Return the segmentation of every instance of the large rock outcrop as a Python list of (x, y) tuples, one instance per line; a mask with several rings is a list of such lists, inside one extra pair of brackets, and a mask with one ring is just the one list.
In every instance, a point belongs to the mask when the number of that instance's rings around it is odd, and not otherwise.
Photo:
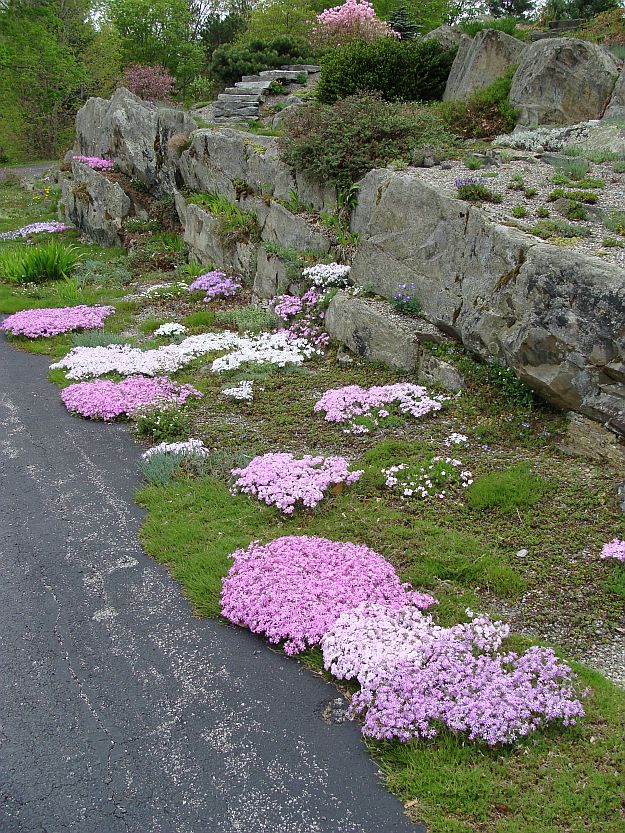
[(183, 110), (154, 104), (143, 100), (122, 87), (117, 89), (111, 99), (90, 98), (77, 114), (75, 151), (86, 156), (99, 156), (115, 160), (120, 170), (129, 177), (136, 177), (157, 195), (171, 191), (175, 184), (176, 151), (169, 148), (170, 139), (176, 135), (190, 135), (197, 127), (195, 121)]
[(268, 196), (287, 201), (296, 192), (303, 203), (307, 203), (317, 210), (332, 210), (336, 204), (336, 193), (334, 188), (317, 184), (300, 174), (294, 175), (280, 158), (275, 138), (255, 135), (239, 130), (227, 128), (199, 129), (193, 134), (190, 147), (181, 154), (178, 166), (181, 184), (189, 190), (219, 193), (233, 201), (242, 193)]
[(132, 205), (131, 201), (119, 184), (110, 181), (101, 173), (79, 162), (73, 161), (72, 166), (73, 179), (65, 178), (62, 183), (62, 200), (67, 219), (87, 234), (91, 239), (104, 246), (120, 246), (124, 219), (132, 215)]
[(473, 38), (461, 41), (449, 75), (443, 97), (444, 101), (468, 99), (473, 92), (488, 86), (505, 73), (508, 68), (519, 63), (525, 47), (523, 42), (498, 30), (488, 29), (480, 32)]
[(361, 235), (351, 274), (353, 280), (390, 299), (408, 278), (417, 285), (417, 296), (429, 321), (462, 341), (470, 349), (486, 360), (498, 360), (513, 368), (520, 378), (557, 406), (581, 412), (599, 420), (621, 417), (625, 407), (625, 271), (595, 258), (549, 245), (521, 232), (492, 222), (481, 210), (461, 201), (441, 195), (421, 181), (418, 174), (375, 170), (363, 179), (352, 227)]
[(616, 63), (611, 54), (598, 45), (585, 41), (569, 38), (559, 38), (538, 41), (527, 47), (513, 79), (510, 95), (510, 104), (519, 110), (519, 124), (526, 126), (551, 125), (568, 125), (601, 117), (613, 91), (617, 75)]
[(625, 120), (625, 73), (622, 69), (615, 86), (607, 108), (605, 112), (604, 118), (611, 119)]
[(449, 50), (458, 49), (462, 43), (470, 41), (470, 38), (463, 32), (447, 24), (445, 24), (427, 33), (422, 40), (436, 40), (444, 49)]

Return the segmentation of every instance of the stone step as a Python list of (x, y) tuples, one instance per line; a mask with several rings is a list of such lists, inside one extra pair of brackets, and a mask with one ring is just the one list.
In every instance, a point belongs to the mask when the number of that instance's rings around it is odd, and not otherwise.
[(267, 70), (259, 72), (262, 79), (291, 81), (295, 81), (301, 74), (300, 72), (285, 70)]
[(229, 94), (221, 93), (218, 97), (217, 101), (219, 102), (237, 105), (238, 104), (243, 104), (258, 103), (260, 100), (260, 95), (256, 94)]
[(258, 115), (258, 108), (250, 107), (237, 109), (235, 110), (227, 108), (217, 108), (216, 106), (214, 113), (215, 117), (227, 117), (236, 118), (256, 116)]
[(321, 67), (318, 65), (286, 65), (280, 68), (280, 69), (288, 71), (292, 71), (300, 73), (306, 72), (307, 73), (317, 73), (321, 71)]
[(241, 81), (246, 83), (249, 82), (253, 82), (260, 81), (262, 80), (260, 76), (261, 75), (246, 75), (242, 76)]
[(233, 88), (232, 86), (223, 91), (228, 93), (234, 91), (235, 94), (244, 93), (248, 92), (261, 94), (267, 90), (271, 86), (271, 81), (264, 81), (260, 82), (248, 82), (250, 83), (237, 82)]

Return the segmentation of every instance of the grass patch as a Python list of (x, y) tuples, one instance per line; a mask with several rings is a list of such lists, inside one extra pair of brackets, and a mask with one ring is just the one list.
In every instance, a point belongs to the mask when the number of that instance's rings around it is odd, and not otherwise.
[(531, 466), (526, 463), (522, 463), (500, 472), (494, 472), (476, 480), (467, 490), (467, 500), (470, 507), (474, 509), (495, 509), (505, 512), (510, 512), (518, 508), (525, 508), (533, 506), (542, 498), (549, 488), (549, 484), (542, 478), (532, 473)]

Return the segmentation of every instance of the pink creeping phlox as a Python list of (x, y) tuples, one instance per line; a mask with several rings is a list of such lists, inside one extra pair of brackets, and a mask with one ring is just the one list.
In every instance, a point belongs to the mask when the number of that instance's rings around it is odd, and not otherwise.
[(233, 494), (240, 492), (250, 494), (268, 505), (274, 505), (286, 514), (292, 514), (298, 501), (306, 508), (314, 508), (323, 498), (325, 493), (330, 487), (342, 484), (349, 485), (357, 481), (364, 472), (360, 470), (350, 472), (347, 461), (342, 457), (336, 456), (327, 457), (306, 455), (299, 460), (289, 453), (269, 453), (255, 457), (245, 468), (232, 469), (232, 475), (237, 477), (231, 489)]
[(74, 155), (72, 160), (86, 165), (95, 170), (101, 171), (112, 170), (115, 164), (111, 161), (100, 157), (80, 155)]
[(392, 608), (414, 605), (426, 608), (435, 602), (431, 596), (411, 591), (410, 586), (401, 583), (390, 563), (377, 553), (362, 545), (334, 542), (323, 538), (307, 536), (287, 536), (279, 538), (264, 546), (255, 541), (244, 550), (237, 550), (232, 556), (234, 562), (223, 582), (221, 598), (222, 613), (230, 621), (265, 635), (274, 644), (284, 641), (285, 654), (293, 655), (317, 644), (344, 611), (350, 610), (362, 602), (387, 604)]
[(558, 659), (552, 650), (534, 647), (522, 654), (498, 652), (508, 633), (507, 627), (484, 616), (477, 617), (468, 610), (472, 622), (447, 628), (436, 626), (431, 618), (413, 609), (400, 609), (384, 605), (362, 604), (355, 609), (342, 614), (321, 641), (325, 667), (340, 679), (357, 679), (362, 688), (352, 697), (351, 716), (364, 713), (363, 733), (374, 738), (408, 740), (435, 737), (441, 726), (493, 745), (512, 742), (531, 733), (546, 723), (558, 720), (565, 725), (573, 724), (585, 713), (574, 684), (571, 668)]
[(226, 273), (218, 271), (211, 271), (196, 278), (189, 286), (189, 291), (203, 291), (206, 293), (204, 301), (208, 302), (218, 297), (228, 297), (236, 295), (241, 288), (241, 279), (237, 277), (227, 276)]
[(188, 384), (180, 385), (173, 382), (167, 377), (150, 378), (141, 376), (135, 376), (116, 382), (105, 380), (74, 383), (62, 390), (61, 397), (68, 410), (86, 417), (109, 421), (123, 415), (131, 416), (145, 406), (164, 407), (170, 405), (182, 405), (190, 398), (201, 398), (203, 394)]
[(371, 428), (362, 422), (366, 420), (375, 427), (379, 424), (379, 419), (389, 417), (388, 406), (396, 404), (401, 414), (420, 418), (431, 412), (439, 410), (448, 397), (440, 396), (430, 397), (425, 387), (408, 383), (399, 383), (390, 385), (378, 386), (366, 389), (356, 385), (352, 385), (327, 391), (314, 406), (314, 412), (324, 412), (326, 421), (338, 423), (348, 423), (348, 427), (344, 429), (346, 433), (367, 433)]
[(83, 330), (102, 328), (105, 319), (115, 311), (112, 306), (95, 306), (79, 305), (74, 307), (52, 308), (42, 308), (19, 311), (9, 316), (0, 324), (0, 328), (16, 336), (20, 335), (30, 338), (42, 337), (47, 338), (75, 330)]
[(24, 238), (34, 234), (49, 233), (57, 233), (72, 229), (75, 227), (55, 221), (47, 221), (29, 224), (16, 230), (0, 233), (0, 240), (13, 240), (20, 237)]
[(604, 544), (601, 553), (601, 559), (613, 559), (621, 562), (625, 562), (625, 541), (615, 538), (611, 542)]
[(285, 332), (290, 340), (305, 340), (317, 348), (327, 347), (329, 343), (329, 337), (322, 327), (325, 315), (320, 303), (324, 297), (324, 293), (313, 287), (301, 296), (287, 294), (274, 297), (270, 302), (270, 307), (279, 318), (289, 325)]

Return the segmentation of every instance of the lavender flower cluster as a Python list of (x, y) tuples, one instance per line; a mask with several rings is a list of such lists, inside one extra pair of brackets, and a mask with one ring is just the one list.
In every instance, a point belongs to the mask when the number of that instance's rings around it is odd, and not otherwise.
[(170, 405), (182, 405), (190, 398), (201, 398), (202, 394), (190, 385), (178, 385), (166, 377), (151, 378), (140, 376), (136, 376), (117, 382), (107, 380), (73, 383), (61, 391), (61, 398), (68, 410), (88, 418), (94, 418), (108, 421), (123, 415), (131, 416), (143, 407), (164, 407)]
[(30, 235), (44, 233), (57, 233), (75, 228), (73, 226), (55, 221), (49, 221), (34, 223), (24, 226), (16, 230), (0, 233), (0, 240), (14, 240), (20, 238), (24, 238)]
[(0, 329), (10, 333), (15, 336), (20, 335), (30, 338), (48, 338), (71, 331), (94, 329), (102, 327), (105, 319), (115, 311), (112, 306), (95, 306), (79, 305), (73, 307), (51, 308), (42, 308), (19, 311), (7, 317), (0, 325)]
[[(352, 385), (328, 391), (315, 403), (314, 412), (324, 412), (326, 421), (349, 424), (345, 429), (346, 433), (366, 433), (370, 430), (369, 425), (378, 426), (380, 418), (385, 418), (390, 415), (389, 406), (395, 404), (401, 414), (419, 418), (440, 409), (447, 397), (441, 396), (430, 397), (425, 387), (409, 383), (399, 383), (383, 386), (377, 386), (366, 389), (356, 385)], [(363, 424), (362, 418), (366, 418), (370, 424)]]
[(298, 459), (293, 454), (277, 452), (257, 456), (244, 468), (233, 469), (231, 474), (237, 478), (231, 488), (233, 495), (239, 492), (250, 494), (268, 505), (274, 505), (286, 514), (292, 514), (298, 501), (307, 508), (313, 508), (321, 501), (329, 488), (340, 484), (349, 485), (357, 481), (364, 472), (360, 470), (350, 472), (345, 458), (338, 456), (329, 457), (306, 455)]
[(207, 302), (219, 297), (230, 297), (236, 295), (241, 288), (241, 278), (226, 275), (226, 273), (218, 271), (211, 271), (197, 277), (189, 286), (189, 292), (200, 291), (205, 291), (205, 296), (204, 301)]
[(100, 157), (81, 155), (74, 155), (72, 160), (86, 165), (94, 170), (102, 171), (111, 170), (115, 167), (112, 161)]
[(601, 552), (601, 559), (613, 559), (621, 562), (625, 562), (625, 541), (616, 538), (604, 545)]
[(408, 741), (414, 738), (433, 738), (442, 726), (491, 745), (510, 743), (533, 732), (546, 723), (558, 720), (564, 725), (574, 724), (585, 713), (569, 666), (558, 659), (552, 650), (534, 647), (522, 654), (498, 652), (508, 632), (507, 627), (484, 616), (476, 617), (469, 611), (471, 623), (447, 628), (436, 626), (430, 617), (413, 608), (364, 603), (343, 613), (320, 641), (326, 667), (340, 679), (356, 679), (362, 688), (353, 696), (350, 711), (352, 716), (364, 713), (363, 733), (374, 738)]
[(264, 546), (254, 541), (246, 550), (237, 550), (232, 556), (234, 561), (223, 583), (221, 599), (222, 614), (232, 622), (264, 635), (273, 643), (284, 642), (285, 653), (292, 655), (318, 644), (342, 613), (363, 602), (389, 605), (392, 610), (410, 604), (428, 608), (434, 601), (429, 595), (412, 592), (409, 586), (401, 583), (390, 563), (377, 553), (362, 545), (334, 542), (324, 538), (308, 536), (287, 536), (276, 539)]

